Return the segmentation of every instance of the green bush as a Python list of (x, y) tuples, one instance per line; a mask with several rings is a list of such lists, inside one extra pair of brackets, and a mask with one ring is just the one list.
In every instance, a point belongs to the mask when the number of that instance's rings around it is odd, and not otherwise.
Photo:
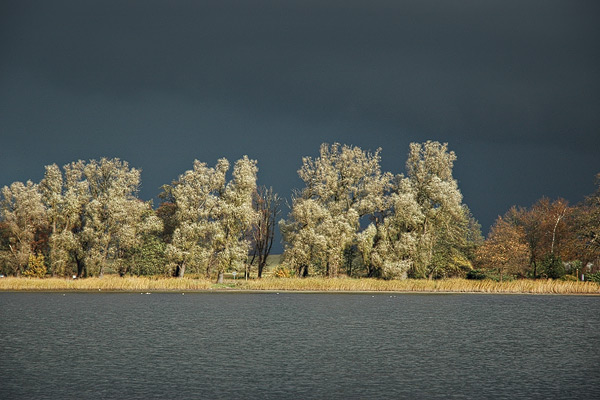
[(473, 280), (483, 280), (488, 278), (486, 272), (486, 271), (475, 269), (473, 269), (466, 274), (466, 279)]
[(489, 270), (475, 269), (468, 272), (465, 279), (476, 280), (482, 280), (487, 279), (492, 280), (497, 282), (504, 281), (512, 281), (515, 279), (515, 275), (505, 274), (501, 275), (499, 271), (495, 270)]
[(584, 275), (585, 281), (595, 282), (600, 283), (600, 272), (595, 272), (597, 273), (592, 273), (586, 274)]
[(555, 279), (559, 279), (563, 277), (566, 273), (564, 265), (560, 258), (553, 254), (547, 254), (542, 261), (540, 265), (543, 274), (548, 278)]
[(561, 280), (566, 281), (576, 281), (579, 279), (576, 276), (572, 275), (564, 275), (561, 279)]

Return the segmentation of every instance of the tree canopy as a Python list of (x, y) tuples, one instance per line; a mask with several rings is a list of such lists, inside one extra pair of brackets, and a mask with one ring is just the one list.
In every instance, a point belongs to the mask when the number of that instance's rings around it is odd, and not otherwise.
[(102, 276), (105, 272), (140, 275), (162, 274), (181, 277), (190, 273), (222, 280), (225, 271), (244, 271), (247, 278), (255, 261), (258, 278), (263, 275), (278, 225), (282, 234), (284, 253), (278, 275), (307, 275), (394, 278), (488, 277), (493, 279), (532, 278), (560, 278), (564, 275), (595, 272), (600, 266), (600, 173), (597, 177), (597, 189), (579, 204), (571, 205), (564, 199), (553, 200), (543, 197), (528, 208), (514, 206), (496, 221), (484, 241), (479, 224), (466, 205), (453, 173), (456, 154), (443, 142), (410, 143), (404, 173), (394, 173), (381, 170), (381, 149), (366, 151), (357, 146), (322, 143), (317, 157), (303, 157), (298, 174), (305, 186), (293, 192), (288, 216), (276, 223), (283, 199), (271, 188), (257, 187), (257, 162), (245, 156), (232, 165), (223, 157), (212, 167), (196, 159), (191, 168), (163, 188), (158, 208), (138, 198), (142, 171), (117, 158), (72, 162), (63, 166), (47, 165), (41, 182), (15, 182), (0, 189), (0, 270), (2, 274), (32, 276)]

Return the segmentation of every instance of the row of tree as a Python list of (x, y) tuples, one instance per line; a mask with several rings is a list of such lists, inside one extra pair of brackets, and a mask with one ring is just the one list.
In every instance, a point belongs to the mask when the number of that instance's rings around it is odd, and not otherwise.
[[(288, 218), (278, 221), (284, 243), (283, 261), (286, 268), (300, 276), (321, 275), (332, 277), (340, 275), (388, 278), (466, 276), (500, 276), (558, 277), (567, 265), (582, 269), (599, 259), (600, 189), (580, 205), (569, 207), (566, 201), (542, 199), (530, 209), (514, 208), (497, 220), (486, 240), (481, 236), (480, 227), (465, 204), (452, 171), (456, 155), (444, 144), (429, 141), (411, 144), (406, 166), (406, 175), (380, 171), (380, 149), (370, 153), (355, 146), (322, 144), (317, 158), (304, 157), (299, 174), (306, 187), (293, 192)], [(141, 172), (118, 159), (79, 161), (61, 167), (49, 165), (41, 182), (14, 183), (2, 189), (0, 201), (0, 273), (11, 275), (100, 276), (108, 269), (122, 274), (145, 275), (162, 274), (182, 277), (186, 272), (222, 279), (225, 271), (244, 271), (247, 277), (255, 264), (258, 276), (262, 275), (272, 245), (282, 201), (273, 190), (257, 186), (257, 162), (245, 156), (234, 164), (232, 172), (227, 159), (220, 159), (213, 168), (196, 160), (192, 168), (163, 188), (158, 209), (138, 198)]]
[(580, 278), (582, 274), (598, 271), (600, 256), (600, 173), (597, 177), (598, 189), (581, 203), (571, 207), (565, 199), (559, 199), (552, 201), (547, 198), (542, 198), (529, 208), (513, 207), (503, 216), (499, 217), (491, 228), (488, 238), (476, 251), (474, 265), (485, 275), (490, 273), (495, 274), (501, 279), (505, 276), (540, 278), (538, 277), (560, 278), (567, 274)]
[(334, 277), (341, 273), (385, 278), (416, 277), (432, 277), (459, 273), (471, 269), (472, 251), (482, 240), (479, 226), (462, 200), (462, 196), (452, 173), (455, 154), (447, 149), (447, 144), (429, 141), (421, 144), (412, 142), (406, 166), (407, 176), (381, 172), (379, 150), (372, 154), (357, 147), (323, 144), (316, 159), (305, 157), (299, 174), (306, 186), (293, 196), (290, 217), (280, 225), (285, 244), (284, 260), (302, 276), (318, 273)]
[(226, 179), (230, 164), (226, 159), (220, 159), (214, 169), (195, 160), (192, 170), (187, 171), (171, 184), (163, 186), (163, 202), (156, 211), (150, 202), (144, 202), (137, 198), (141, 172), (118, 159), (107, 159), (72, 162), (61, 169), (55, 165), (46, 166), (45, 175), (40, 184), (16, 182), (3, 188), (0, 203), (0, 266), (2, 273), (11, 275), (102, 276), (107, 268), (124, 275), (169, 274), (182, 277), (188, 268), (197, 273), (222, 277), (225, 270), (247, 264), (250, 241), (254, 241), (254, 254), (261, 272), (272, 244), (274, 232), (274, 221), (279, 209), (279, 198), (270, 190), (256, 188), (256, 162), (245, 157), (235, 162), (231, 180)]

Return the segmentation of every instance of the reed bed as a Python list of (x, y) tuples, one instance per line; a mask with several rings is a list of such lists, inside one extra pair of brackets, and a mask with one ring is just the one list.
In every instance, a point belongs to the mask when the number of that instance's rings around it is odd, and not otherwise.
[(238, 285), (238, 287), (250, 290), (330, 291), (361, 291), (416, 292), (482, 293), (520, 293), (543, 294), (600, 294), (600, 284), (591, 282), (540, 280), (518, 280), (506, 282), (498, 282), (487, 280), (446, 279), (442, 280), (415, 280), (411, 279), (403, 280), (354, 279), (344, 278), (328, 279), (324, 278), (266, 278), (266, 279), (247, 281)]
[(539, 294), (600, 294), (600, 284), (591, 282), (540, 280), (521, 280), (498, 282), (487, 280), (448, 279), (444, 280), (383, 280), (364, 278), (359, 279), (347, 278), (275, 278), (226, 280), (224, 284), (217, 285), (211, 280), (192, 278), (137, 277), (105, 276), (101, 278), (72, 279), (54, 278), (19, 278), (9, 277), (0, 279), (0, 291), (122, 291), (139, 292), (160, 291), (204, 291), (227, 290), (262, 291), (355, 292), (407, 292), (452, 293), (516, 293)]
[(56, 290), (79, 291), (151, 291), (208, 290), (212, 288), (213, 282), (206, 280), (183, 278), (129, 277), (109, 276), (105, 276), (100, 278), (71, 279), (57, 278), (21, 278), (8, 277), (0, 279), (0, 290), (11, 291), (52, 291)]

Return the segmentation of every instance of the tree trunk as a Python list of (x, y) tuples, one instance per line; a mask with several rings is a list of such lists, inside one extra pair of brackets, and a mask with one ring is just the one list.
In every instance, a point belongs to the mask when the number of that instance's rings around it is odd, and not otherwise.
[(298, 275), (303, 278), (307, 277), (308, 275), (308, 266), (306, 265), (301, 265), (298, 269)]
[(222, 284), (224, 280), (224, 273), (221, 269), (218, 273), (218, 277), (217, 282), (218, 284)]
[(185, 269), (185, 263), (181, 263), (181, 264), (177, 266), (177, 270), (176, 273), (178, 278), (182, 278), (184, 277)]
[(367, 277), (371, 278), (375, 277), (375, 268), (370, 262), (367, 267)]
[(262, 278), (262, 274), (267, 261), (267, 256), (263, 256), (265, 257), (259, 257), (258, 272), (258, 278)]
[(85, 265), (83, 262), (83, 260), (76, 256), (75, 257), (75, 261), (77, 264), (77, 278), (81, 278), (85, 277), (86, 273)]

